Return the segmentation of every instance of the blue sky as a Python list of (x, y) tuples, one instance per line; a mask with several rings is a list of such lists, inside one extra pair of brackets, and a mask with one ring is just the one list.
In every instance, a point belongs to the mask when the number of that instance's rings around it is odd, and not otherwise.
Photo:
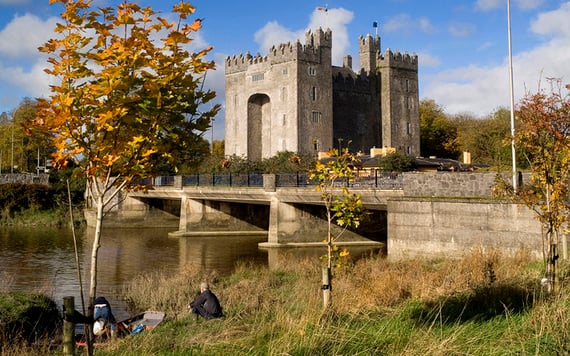
[[(306, 29), (329, 28), (333, 31), (333, 64), (340, 65), (345, 54), (353, 56), (353, 69), (358, 70), (358, 36), (374, 33), (373, 22), (377, 22), (383, 52), (388, 48), (419, 55), (420, 99), (434, 99), (449, 114), (469, 113), (478, 116), (486, 116), (500, 107), (509, 107), (508, 39), (507, 32), (507, 0), (289, 0), (285, 1), (265, 0), (196, 0), (190, 1), (196, 8), (195, 17), (204, 18), (203, 28), (196, 36), (192, 45), (197, 49), (210, 45), (215, 46), (210, 57), (217, 63), (218, 69), (207, 76), (207, 86), (218, 93), (218, 102), (224, 103), (224, 58), (246, 52), (266, 54), (271, 45), (299, 40), (303, 43)], [(515, 102), (528, 91), (548, 86), (546, 78), (559, 78), (564, 85), (570, 82), (570, 1), (538, 0), (511, 0), (512, 46)], [(0, 0), (0, 112), (13, 110), (24, 97), (48, 96), (49, 78), (43, 72), (47, 60), (37, 51), (37, 47), (53, 36), (52, 32), (62, 8), (59, 4), (50, 6), (48, 0)], [(139, 4), (152, 7), (166, 16), (177, 0), (139, 0)], [(214, 122), (214, 139), (223, 139), (223, 110)], [(115, 5), (119, 0), (94, 0), (93, 6)], [(319, 11), (318, 7), (326, 7), (328, 11)]]

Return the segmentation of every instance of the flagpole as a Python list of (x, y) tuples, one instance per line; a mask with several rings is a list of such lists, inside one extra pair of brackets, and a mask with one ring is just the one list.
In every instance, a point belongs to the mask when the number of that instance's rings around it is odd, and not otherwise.
[(515, 139), (515, 132), (514, 109), (514, 92), (513, 73), (512, 56), (511, 33), (511, 13), (510, 0), (507, 0), (508, 33), (509, 69), (510, 103), (510, 114), (511, 136), (512, 165), (512, 183), (515, 194), (517, 191), (517, 181), (516, 162)]

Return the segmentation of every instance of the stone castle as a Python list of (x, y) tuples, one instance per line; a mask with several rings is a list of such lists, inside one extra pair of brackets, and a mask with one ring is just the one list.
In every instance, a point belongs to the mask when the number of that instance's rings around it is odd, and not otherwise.
[(389, 147), (414, 157), (420, 155), (418, 69), (418, 55), (394, 53), (388, 49), (382, 55), (380, 49), (380, 36), (359, 37), (359, 56), (361, 68), (359, 72), (353, 72), (351, 56), (345, 56), (342, 67), (333, 66), (331, 57), (332, 41), (332, 31), (320, 29), (306, 32), (306, 42), (303, 46), (299, 41), (272, 47), (266, 56), (246, 54), (226, 58), (225, 67), (226, 87), (225, 154), (243, 156), (255, 160), (271, 157), (282, 150), (300, 153), (315, 153), (333, 148), (348, 147), (353, 152), (367, 152), (374, 148)]

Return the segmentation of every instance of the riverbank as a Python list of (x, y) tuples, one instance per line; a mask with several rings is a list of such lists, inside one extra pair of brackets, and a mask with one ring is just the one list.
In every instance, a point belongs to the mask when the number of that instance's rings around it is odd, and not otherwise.
[[(58, 227), (70, 226), (72, 221), (69, 209), (69, 197), (66, 189), (59, 184), (55, 185), (11, 183), (0, 184), (0, 226), (35, 226)], [(75, 190), (71, 193), (73, 208), (73, 223), (77, 226), (85, 224), (85, 220), (83, 214), (83, 194), (79, 191)]]
[[(570, 347), (570, 298), (567, 283), (570, 269), (567, 261), (560, 261), (561, 294), (555, 297), (545, 297), (539, 283), (543, 275), (542, 262), (531, 259), (527, 253), (521, 252), (516, 257), (505, 257), (495, 251), (485, 253), (475, 251), (461, 259), (411, 259), (395, 261), (373, 256), (361, 259), (355, 264), (346, 262), (333, 273), (333, 306), (328, 313), (322, 313), (321, 266), (317, 258), (298, 261), (284, 256), (271, 268), (244, 264), (239, 265), (233, 274), (225, 277), (212, 273), (205, 275), (199, 270), (190, 268), (174, 275), (160, 272), (148, 273), (135, 278), (123, 292), (134, 313), (144, 310), (159, 310), (167, 313), (167, 320), (154, 330), (99, 346), (95, 355), (215, 355), (219, 354), (246, 355), (476, 355), (534, 354), (547, 355), (565, 354)], [(218, 320), (198, 320), (188, 312), (186, 305), (196, 295), (201, 280), (208, 280), (224, 307), (225, 317)], [(2, 355), (38, 354), (38, 349), (4, 344)], [(50, 349), (47, 345), (42, 349), (50, 354), (62, 354), (60, 349)]]
[[(155, 330), (115, 342), (97, 350), (97, 355), (178, 355), (182, 354), (203, 355), (223, 354), (242, 355), (373, 355), (530, 354), (553, 355), (562, 354), (570, 348), (570, 299), (566, 285), (568, 273), (567, 262), (560, 263), (562, 291), (559, 297), (547, 298), (541, 290), (542, 264), (522, 252), (514, 258), (503, 257), (499, 252), (483, 253), (476, 251), (461, 260), (425, 260), (419, 259), (395, 261), (371, 257), (335, 270), (332, 293), (334, 305), (328, 313), (322, 313), (322, 300), (320, 262), (315, 259), (289, 265), (287, 257), (282, 259), (278, 267), (271, 268), (241, 265), (231, 277), (220, 278), (214, 274), (202, 275), (199, 271), (188, 270), (172, 277), (158, 273), (139, 277), (125, 292), (130, 304), (140, 310), (153, 309), (167, 312), (168, 320)], [(208, 280), (221, 301), (226, 315), (223, 319), (210, 321), (198, 320), (188, 313), (186, 306), (196, 293), (200, 280)]]
[[(68, 207), (60, 207), (62, 208), (45, 209), (47, 210), (27, 209), (0, 218), (0, 226), (42, 227), (65, 227), (71, 225), (71, 218)], [(73, 212), (73, 222), (75, 227), (84, 226), (86, 225), (82, 210), (76, 208)]]

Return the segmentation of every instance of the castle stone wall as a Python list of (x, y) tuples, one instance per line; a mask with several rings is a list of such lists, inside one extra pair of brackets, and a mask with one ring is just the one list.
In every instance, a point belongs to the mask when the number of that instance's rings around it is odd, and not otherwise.
[(393, 147), (412, 156), (419, 156), (419, 114), (418, 67), (417, 56), (386, 51), (384, 55), (380, 55), (380, 36), (359, 37), (359, 53), (362, 69), (356, 74), (351, 67), (351, 58), (347, 59), (343, 67), (333, 67), (331, 62), (332, 42), (332, 31), (320, 29), (306, 32), (305, 45), (299, 42), (282, 44), (270, 48), (267, 55), (240, 54), (226, 59), (226, 96), (225, 143), (226, 155), (241, 155), (254, 160), (274, 156), (277, 152), (285, 150), (302, 153), (315, 153), (339, 146), (336, 142), (351, 142), (350, 150), (368, 152), (371, 147)]

